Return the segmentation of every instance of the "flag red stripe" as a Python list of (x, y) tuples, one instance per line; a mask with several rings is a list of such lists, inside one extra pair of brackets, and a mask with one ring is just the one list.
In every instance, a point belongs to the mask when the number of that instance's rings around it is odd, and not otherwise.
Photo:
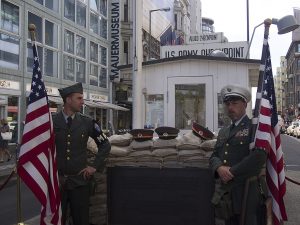
[(45, 141), (41, 143), (34, 148), (33, 148), (29, 151), (23, 155), (19, 158), (19, 162), (18, 162), (20, 166), (24, 165), (27, 162), (32, 160), (33, 159), (32, 154), (38, 155), (43, 152), (47, 151), (48, 144), (48, 140), (46, 141)]
[(30, 132), (25, 133), (23, 136), (22, 140), (22, 144), (24, 144), (28, 142), (39, 135), (49, 130), (50, 128), (49, 124), (48, 123), (44, 123), (44, 124), (39, 125), (41, 126), (33, 127), (30, 131)]
[(45, 100), (45, 104), (47, 105), (42, 105), (42, 106), (27, 114), (26, 117), (26, 121), (24, 122), (28, 123), (34, 120), (42, 115), (49, 114), (49, 110), (48, 106)]

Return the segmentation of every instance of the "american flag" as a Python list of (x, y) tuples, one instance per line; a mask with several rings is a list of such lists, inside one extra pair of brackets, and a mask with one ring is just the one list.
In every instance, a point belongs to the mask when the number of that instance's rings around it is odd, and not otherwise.
[(273, 200), (272, 202), (273, 220), (274, 225), (279, 225), (282, 221), (287, 220), (287, 216), (283, 199), (286, 191), (285, 175), (284, 168), (282, 147), (281, 149), (280, 130), (278, 119), (277, 110), (272, 69), (269, 46), (267, 41), (265, 40), (263, 49), (262, 64), (260, 68), (260, 76), (263, 76), (259, 79), (255, 111), (257, 111), (258, 116), (254, 115), (256, 119), (257, 123), (256, 131), (254, 141), (255, 147), (267, 150), (268, 155), (266, 167), (266, 177), (269, 194)]
[(49, 111), (48, 99), (44, 83), (42, 77), (37, 52), (37, 48), (34, 40), (32, 43), (34, 62), (31, 89), (24, 128), (18, 164), (18, 173), (26, 185), (29, 187), (41, 204), (41, 213), (40, 224), (44, 225), (48, 224), (59, 225), (61, 224), (61, 214), (60, 197), (56, 159), (56, 152), (54, 139), (53, 126), (51, 114)]

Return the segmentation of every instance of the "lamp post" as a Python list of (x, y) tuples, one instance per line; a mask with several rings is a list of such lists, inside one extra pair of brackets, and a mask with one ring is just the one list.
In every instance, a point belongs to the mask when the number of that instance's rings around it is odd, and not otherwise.
[(264, 22), (261, 23), (254, 27), (251, 38), (248, 48), (246, 56), (246, 58), (249, 58), (249, 54), (251, 45), (252, 43), (255, 32), (258, 27), (264, 24), (266, 26), (267, 32), (267, 38), (269, 33), (269, 28), (271, 24), (276, 24), (278, 29), (278, 34), (284, 34), (294, 30), (298, 28), (299, 26), (299, 24), (297, 24), (295, 17), (291, 15), (286, 15), (288, 16), (285, 16), (280, 19), (273, 18), (271, 19), (265, 19)]
[(151, 35), (152, 37), (151, 32), (151, 16), (153, 12), (159, 11), (163, 11), (167, 12), (170, 11), (170, 7), (166, 7), (168, 8), (161, 8), (157, 9), (149, 10), (149, 33), (148, 48), (148, 56), (150, 61), (151, 57)]

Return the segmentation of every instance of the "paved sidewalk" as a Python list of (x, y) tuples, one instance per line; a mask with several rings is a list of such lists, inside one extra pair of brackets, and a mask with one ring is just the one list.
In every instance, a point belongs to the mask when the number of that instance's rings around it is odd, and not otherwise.
[[(286, 180), (287, 187), (287, 191), (285, 196), (284, 198), (288, 217), (288, 221), (285, 222), (284, 225), (296, 225), (300, 224), (300, 215), (299, 211), (300, 207), (300, 186), (290, 182)], [(15, 156), (13, 157), (12, 161), (1, 163), (0, 166), (0, 185), (6, 177), (10, 174), (12, 170), (15, 166)], [(295, 171), (290, 170), (286, 171), (286, 176), (290, 178), (299, 182), (300, 182), (300, 171)], [(24, 221), (24, 225), (38, 225), (40, 218), (38, 214), (36, 217), (29, 219), (31, 220)], [(14, 151), (15, 152), (13, 147), (11, 147), (11, 152), (14, 156)], [(12, 179), (16, 179), (15, 175)]]

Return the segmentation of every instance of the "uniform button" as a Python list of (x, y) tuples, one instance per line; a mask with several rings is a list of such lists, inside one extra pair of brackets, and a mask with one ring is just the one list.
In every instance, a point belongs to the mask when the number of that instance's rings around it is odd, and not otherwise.
[(67, 157), (67, 160), (70, 160), (70, 157)]
[(229, 146), (228, 142), (227, 144), (226, 142), (226, 146)]
[(83, 133), (82, 136), (83, 137), (84, 137)]
[(243, 143), (241, 140), (240, 144), (244, 144)]
[(227, 160), (222, 161), (225, 163), (227, 163)]
[(68, 145), (70, 145), (70, 142), (67, 142)]
[(225, 155), (229, 154), (227, 153), (229, 152), (225, 151)]
[(68, 138), (69, 137), (72, 135), (68, 134)]
[(67, 152), (70, 152), (69, 148), (68, 150), (67, 148)]

